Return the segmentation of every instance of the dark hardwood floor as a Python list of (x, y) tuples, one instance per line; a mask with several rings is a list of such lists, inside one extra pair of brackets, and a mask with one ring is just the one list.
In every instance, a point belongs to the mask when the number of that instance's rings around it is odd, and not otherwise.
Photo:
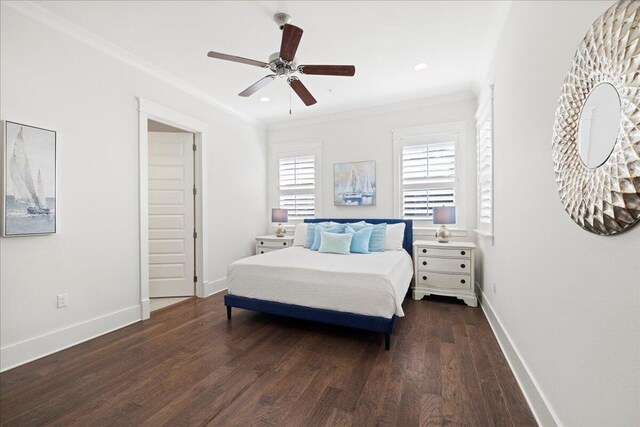
[(405, 300), (406, 317), (398, 320), (390, 351), (384, 351), (383, 335), (259, 314), (234, 308), (232, 321), (227, 321), (221, 295), (205, 299), (189, 300), (152, 314), (151, 318), (4, 373), (0, 375), (0, 425), (156, 426), (161, 425), (363, 425), (396, 425), (401, 426), (453, 424), (474, 426), (535, 425), (535, 421), (480, 308), (471, 308), (448, 299)]

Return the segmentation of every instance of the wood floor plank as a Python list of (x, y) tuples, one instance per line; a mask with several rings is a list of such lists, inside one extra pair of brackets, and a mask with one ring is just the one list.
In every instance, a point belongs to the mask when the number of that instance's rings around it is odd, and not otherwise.
[(440, 344), (441, 354), (442, 402), (441, 406), (443, 421), (447, 421), (453, 424), (460, 425), (463, 421), (463, 415), (464, 409), (462, 384), (461, 379), (461, 369), (456, 356), (456, 348), (454, 344), (446, 342)]
[(420, 411), (419, 424), (421, 427), (425, 426), (441, 426), (446, 422), (443, 414), (443, 407), (442, 409), (443, 400), (441, 396), (429, 393), (424, 393), (421, 398), (420, 405)]
[(522, 426), (535, 426), (537, 423), (514, 376), (486, 319), (482, 313), (476, 314), (480, 319), (478, 322), (478, 328), (481, 334), (481, 344), (484, 346), (495, 374), (506, 403), (509, 413), (515, 425)]
[(164, 425), (356, 426), (479, 425), (535, 425), (535, 421), (481, 310), (468, 307), (448, 299), (430, 298), (420, 301), (406, 300), (403, 305), (406, 316), (398, 320), (390, 351), (384, 350), (382, 337), (378, 334), (234, 309), (232, 321), (227, 321), (221, 293), (207, 299), (194, 299), (154, 313), (151, 318), (0, 374), (0, 425), (79, 425), (155, 426)]
[(343, 394), (343, 390), (330, 386), (329, 385), (324, 391), (318, 400), (313, 410), (307, 419), (305, 420), (304, 425), (311, 427), (327, 425), (331, 420), (335, 410), (338, 409), (338, 404)]
[(485, 407), (493, 425), (500, 426), (509, 425), (513, 424), (511, 417), (494, 371), (484, 347), (480, 341), (479, 333), (476, 326), (472, 325), (466, 325), (466, 330), (472, 358), (484, 398), (483, 400)]
[(477, 373), (474, 367), (464, 323), (453, 325), (453, 332), (456, 352), (455, 356), (458, 360), (458, 365), (460, 369), (460, 375), (462, 387), (463, 405), (463, 414), (465, 424), (475, 424), (486, 426), (493, 426), (492, 420), (488, 414), (484, 402), (484, 396), (481, 389)]

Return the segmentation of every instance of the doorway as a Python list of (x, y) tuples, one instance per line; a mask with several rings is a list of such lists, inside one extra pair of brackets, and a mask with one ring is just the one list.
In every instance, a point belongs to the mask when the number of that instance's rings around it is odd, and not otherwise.
[(149, 119), (148, 124), (148, 215), (149, 261), (149, 296), (151, 300), (151, 310), (182, 301), (186, 297), (195, 296), (196, 272), (195, 268), (197, 232), (195, 218), (195, 135), (187, 131)]
[(182, 300), (168, 300), (158, 301), (159, 298), (185, 298), (202, 297), (206, 295), (206, 282), (203, 274), (207, 248), (203, 244), (203, 220), (207, 204), (203, 197), (205, 192), (201, 190), (204, 180), (203, 158), (207, 154), (203, 150), (208, 132), (206, 123), (139, 97), (139, 169), (140, 293), (141, 319), (150, 318), (152, 300), (154, 308)]

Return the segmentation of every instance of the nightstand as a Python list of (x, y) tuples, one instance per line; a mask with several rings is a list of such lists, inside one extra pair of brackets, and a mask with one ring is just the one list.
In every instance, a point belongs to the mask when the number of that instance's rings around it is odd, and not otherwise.
[(256, 244), (256, 254), (261, 254), (273, 251), (275, 250), (287, 248), (292, 246), (294, 240), (293, 236), (276, 237), (275, 235), (268, 235), (264, 236), (259, 236), (255, 238)]
[(474, 287), (475, 253), (476, 244), (469, 242), (457, 242), (441, 243), (434, 241), (415, 241), (413, 245), (415, 282), (413, 288), (413, 299), (418, 300), (424, 296), (433, 294), (456, 297), (463, 300), (468, 305), (474, 307), (478, 306)]

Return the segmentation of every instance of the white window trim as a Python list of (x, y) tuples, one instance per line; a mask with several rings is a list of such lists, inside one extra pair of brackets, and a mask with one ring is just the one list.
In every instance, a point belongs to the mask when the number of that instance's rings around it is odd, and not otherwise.
[[(268, 172), (268, 223), (271, 224), (271, 209), (275, 207), (279, 207), (279, 192), (278, 187), (279, 159), (283, 157), (293, 156), (314, 155), (315, 159), (315, 217), (321, 217), (322, 213), (322, 140), (309, 140), (298, 142), (270, 142), (268, 145), (268, 159), (269, 163)], [(290, 222), (284, 227), (291, 229), (302, 220), (297, 219), (288, 221)]]
[[(392, 130), (393, 144), (393, 203), (394, 215), (398, 218), (402, 218), (402, 180), (400, 176), (401, 170), (400, 162), (402, 158), (402, 146), (410, 144), (411, 139), (424, 139), (439, 140), (445, 135), (455, 134), (456, 168), (455, 188), (456, 210), (457, 220), (453, 227), (448, 227), (455, 236), (466, 236), (467, 232), (465, 210), (467, 205), (464, 187), (461, 183), (465, 182), (466, 172), (461, 159), (465, 156), (463, 149), (466, 145), (466, 121), (453, 122)], [(414, 220), (414, 230), (418, 230), (418, 234), (426, 234), (438, 228), (431, 220)]]
[[(490, 154), (491, 158), (491, 215), (489, 224), (482, 223), (480, 219), (480, 199), (481, 195), (480, 188), (480, 180), (477, 176), (477, 200), (476, 204), (477, 210), (477, 228), (472, 230), (477, 234), (490, 240), (492, 246), (494, 241), (495, 207), (495, 187), (494, 183), (495, 179), (494, 173), (495, 149), (494, 109), (494, 85), (490, 84), (486, 93), (486, 98), (479, 103), (479, 107), (475, 115), (476, 123), (476, 129), (480, 120), (488, 115), (488, 119), (491, 123), (491, 150)], [(476, 173), (479, 174), (480, 168), (479, 162), (480, 156), (480, 142), (476, 134), (477, 143), (476, 146), (476, 152), (477, 164)]]

